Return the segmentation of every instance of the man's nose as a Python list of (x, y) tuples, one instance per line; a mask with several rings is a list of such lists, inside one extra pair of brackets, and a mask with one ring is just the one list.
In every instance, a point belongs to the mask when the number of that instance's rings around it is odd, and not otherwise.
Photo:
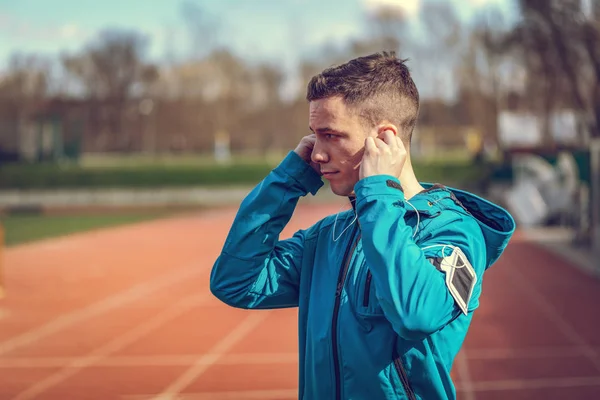
[(315, 143), (311, 156), (311, 160), (316, 163), (324, 163), (328, 162), (328, 156), (324, 148), (320, 145), (318, 139)]

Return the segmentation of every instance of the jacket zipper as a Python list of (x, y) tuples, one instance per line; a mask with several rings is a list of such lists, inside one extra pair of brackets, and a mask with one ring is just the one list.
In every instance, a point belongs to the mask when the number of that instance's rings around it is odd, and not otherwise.
[(364, 293), (363, 304), (364, 307), (368, 307), (369, 303), (370, 295), (370, 290), (372, 275), (370, 270), (367, 270), (367, 273), (365, 287)]
[(337, 343), (337, 330), (339, 309), (341, 300), (341, 296), (350, 262), (352, 256), (359, 240), (360, 236), (355, 240), (353, 239), (355, 235), (358, 225), (356, 225), (352, 232), (351, 238), (346, 248), (341, 269), (338, 277), (335, 295), (335, 299), (332, 322), (332, 345), (335, 379), (335, 400), (341, 400), (341, 375), (339, 357)]
[(401, 358), (398, 352), (397, 353), (396, 343), (394, 343), (393, 358), (394, 366), (398, 374), (401, 381), (403, 387), (407, 395), (409, 400), (416, 400), (416, 397), (408, 379), (407, 375), (402, 363)]

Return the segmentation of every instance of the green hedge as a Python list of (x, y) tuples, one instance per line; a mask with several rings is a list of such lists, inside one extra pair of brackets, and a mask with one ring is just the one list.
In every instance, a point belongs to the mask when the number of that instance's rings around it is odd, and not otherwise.
[[(74, 165), (39, 164), (23, 165), (4, 165), (0, 167), (0, 188), (5, 189), (89, 188), (111, 188), (126, 187), (141, 188), (164, 187), (215, 186), (242, 185), (253, 185), (260, 181), (274, 166), (266, 163), (236, 164), (227, 166), (211, 165), (163, 166), (147, 166), (135, 168), (121, 167), (99, 168), (86, 168)], [(462, 163), (429, 163), (414, 165), (417, 175), (421, 181), (442, 183), (459, 186), (470, 185), (487, 177), (489, 168)]]
[(200, 185), (246, 184), (250, 182), (257, 182), (273, 168), (266, 164), (253, 164), (251, 165), (212, 166), (151, 166), (136, 168), (83, 168), (76, 166), (38, 165), (31, 165), (21, 166), (13, 165), (0, 168), (0, 187), (17, 189), (38, 188), (84, 188), (107, 187), (182, 187)]

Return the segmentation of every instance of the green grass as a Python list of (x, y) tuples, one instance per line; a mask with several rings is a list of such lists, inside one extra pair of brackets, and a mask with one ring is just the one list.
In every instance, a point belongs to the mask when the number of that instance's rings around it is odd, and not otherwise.
[[(158, 167), (168, 168), (169, 167), (211, 167), (219, 164), (211, 154), (160, 154), (156, 155), (135, 153), (131, 154), (96, 154), (92, 153), (83, 155), (78, 162), (78, 166), (85, 169), (118, 169)], [(229, 164), (238, 165), (260, 165), (267, 164), (274, 167), (280, 160), (284, 158), (287, 152), (279, 151), (281, 152), (271, 152), (266, 155), (240, 154), (233, 155)], [(227, 163), (222, 166), (227, 166)]]
[[(223, 187), (255, 185), (269, 173), (275, 165), (265, 161), (225, 165), (194, 165), (162, 164), (102, 167), (85, 167), (75, 164), (16, 164), (3, 166), (0, 170), (0, 189), (27, 189), (89, 188), (144, 188), (177, 187), (181, 188), (199, 186)], [(456, 182), (462, 184), (471, 182), (475, 179), (480, 179), (487, 174), (490, 166), (479, 167), (472, 165), (469, 160), (456, 159), (451, 162), (438, 160), (432, 161), (414, 161), (413, 166), (420, 180), (438, 182)]]
[(136, 212), (105, 214), (81, 215), (10, 215), (0, 217), (0, 221), (4, 227), (5, 245), (8, 247), (24, 243), (47, 238), (61, 236), (93, 229), (122, 225), (164, 217), (170, 214), (166, 211), (149, 211), (145, 212)]
[(258, 163), (222, 165), (156, 165), (117, 167), (85, 167), (75, 164), (16, 164), (1, 166), (0, 171), (0, 188), (13, 189), (44, 189), (67, 188), (95, 188), (128, 187), (135, 188), (209, 186), (225, 186), (249, 184), (255, 184), (262, 179), (274, 166), (266, 162)]

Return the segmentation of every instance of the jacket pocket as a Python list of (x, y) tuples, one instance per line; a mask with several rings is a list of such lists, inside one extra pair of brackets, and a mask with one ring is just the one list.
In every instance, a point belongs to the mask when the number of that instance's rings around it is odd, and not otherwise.
[(370, 269), (368, 269), (364, 287), (363, 298), (363, 307), (368, 308), (370, 300), (370, 291), (372, 276)]
[(362, 275), (358, 285), (356, 306), (358, 314), (363, 317), (383, 317), (383, 311), (376, 297), (376, 292), (375, 285), (371, 271), (365, 266), (366, 271), (362, 271), (361, 275)]

